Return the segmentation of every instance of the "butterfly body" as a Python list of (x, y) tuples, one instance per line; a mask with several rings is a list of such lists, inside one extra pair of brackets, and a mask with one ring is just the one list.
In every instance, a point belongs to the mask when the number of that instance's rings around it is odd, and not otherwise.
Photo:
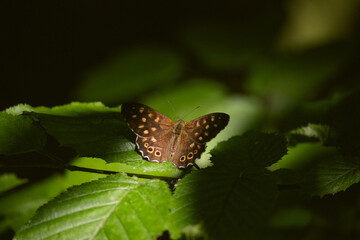
[(175, 123), (169, 118), (155, 110), (145, 105), (137, 103), (126, 103), (122, 105), (122, 112), (131, 130), (137, 135), (136, 144), (142, 156), (152, 162), (167, 162), (171, 158), (174, 165), (179, 168), (184, 168), (195, 163), (196, 159), (200, 158), (201, 154), (205, 151), (206, 143), (218, 134), (227, 124), (229, 120), (229, 115), (222, 113), (214, 113), (205, 115), (186, 123), (181, 119)]

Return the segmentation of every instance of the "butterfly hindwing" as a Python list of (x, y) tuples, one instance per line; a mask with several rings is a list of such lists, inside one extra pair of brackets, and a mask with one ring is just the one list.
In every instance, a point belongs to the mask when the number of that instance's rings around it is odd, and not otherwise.
[(166, 132), (164, 131), (162, 135), (158, 135), (158, 137), (157, 138), (153, 137), (137, 137), (136, 142), (138, 148), (143, 157), (147, 159), (152, 162), (166, 162), (170, 159), (171, 155), (171, 142), (173, 141), (174, 135), (172, 132), (168, 131)]
[(217, 135), (221, 130), (225, 128), (229, 121), (229, 115), (228, 115), (224, 113), (211, 113), (195, 119), (187, 123), (186, 124), (184, 130), (192, 139), (198, 143), (204, 144), (209, 141)]
[(189, 136), (187, 133), (183, 132), (180, 136), (180, 139), (178, 144), (175, 149), (176, 149), (174, 154), (172, 158), (172, 162), (176, 167), (180, 168), (184, 168), (195, 163), (195, 160), (200, 158), (202, 153), (205, 151), (206, 145), (204, 144), (200, 144), (196, 142), (191, 138)]

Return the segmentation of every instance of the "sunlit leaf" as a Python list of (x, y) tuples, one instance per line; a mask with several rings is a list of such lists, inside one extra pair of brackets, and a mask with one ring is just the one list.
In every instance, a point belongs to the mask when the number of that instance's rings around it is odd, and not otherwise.
[(25, 179), (18, 178), (15, 174), (9, 173), (4, 174), (0, 175), (0, 193), (4, 192), (17, 186), (27, 182), (27, 180)]
[(323, 143), (327, 141), (329, 136), (330, 128), (328, 125), (314, 124), (309, 123), (307, 126), (304, 126), (290, 131), (290, 136), (292, 144), (295, 144), (299, 142), (307, 142), (318, 141), (323, 144)]
[(135, 178), (130, 178), (119, 174), (71, 188), (66, 192), (62, 194), (52, 201), (42, 207), (33, 218), (16, 233), (15, 239), (154, 239), (167, 229), (167, 224), (170, 195), (170, 191), (166, 183), (158, 180), (143, 180)]

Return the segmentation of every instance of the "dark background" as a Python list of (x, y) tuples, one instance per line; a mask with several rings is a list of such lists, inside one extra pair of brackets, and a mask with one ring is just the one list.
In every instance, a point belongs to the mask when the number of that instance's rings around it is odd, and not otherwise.
[[(202, 21), (205, 29), (211, 24), (223, 22), (227, 25), (238, 26), (245, 26), (254, 34), (261, 36), (268, 34), (265, 41), (260, 40), (265, 45), (272, 45), (272, 36), (281, 29), (284, 12), (284, 1), (276, 1), (272, 2), (264, 1), (181, 1), (176, 3), (169, 1), (91, 1), (9, 1), (1, 3), (1, 14), (3, 19), (1, 53), (2, 59), (1, 96), (1, 109), (20, 103), (27, 103), (33, 106), (43, 105), (50, 106), (67, 103), (78, 98), (73, 94), (73, 90), (83, 78), (83, 72), (93, 68), (110, 58), (114, 53), (138, 44), (151, 44), (164, 46), (174, 49), (180, 54), (185, 55), (188, 62), (192, 66), (190, 71), (204, 75), (221, 76), (225, 82), (226, 77), (234, 73), (222, 72), (218, 74), (209, 69), (205, 70), (198, 66), (191, 50), (179, 40), (179, 31), (186, 26), (190, 26), (195, 22)], [(241, 69), (234, 74), (242, 73)], [(241, 86), (236, 89), (241, 91)]]

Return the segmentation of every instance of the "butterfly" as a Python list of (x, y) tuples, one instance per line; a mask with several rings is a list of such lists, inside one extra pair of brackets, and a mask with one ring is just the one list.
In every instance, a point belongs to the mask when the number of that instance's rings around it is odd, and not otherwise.
[(190, 165), (194, 164), (196, 159), (200, 158), (201, 154), (205, 151), (206, 143), (216, 136), (220, 131), (226, 127), (229, 121), (229, 115), (224, 113), (213, 113), (202, 116), (186, 123), (180, 118), (176, 123), (169, 118), (157, 111), (145, 105), (137, 103), (124, 103), (122, 106), (122, 113), (131, 130), (137, 135), (136, 140), (136, 144), (142, 157), (152, 162), (167, 162), (172, 156), (172, 164), (179, 168), (185, 168)]

